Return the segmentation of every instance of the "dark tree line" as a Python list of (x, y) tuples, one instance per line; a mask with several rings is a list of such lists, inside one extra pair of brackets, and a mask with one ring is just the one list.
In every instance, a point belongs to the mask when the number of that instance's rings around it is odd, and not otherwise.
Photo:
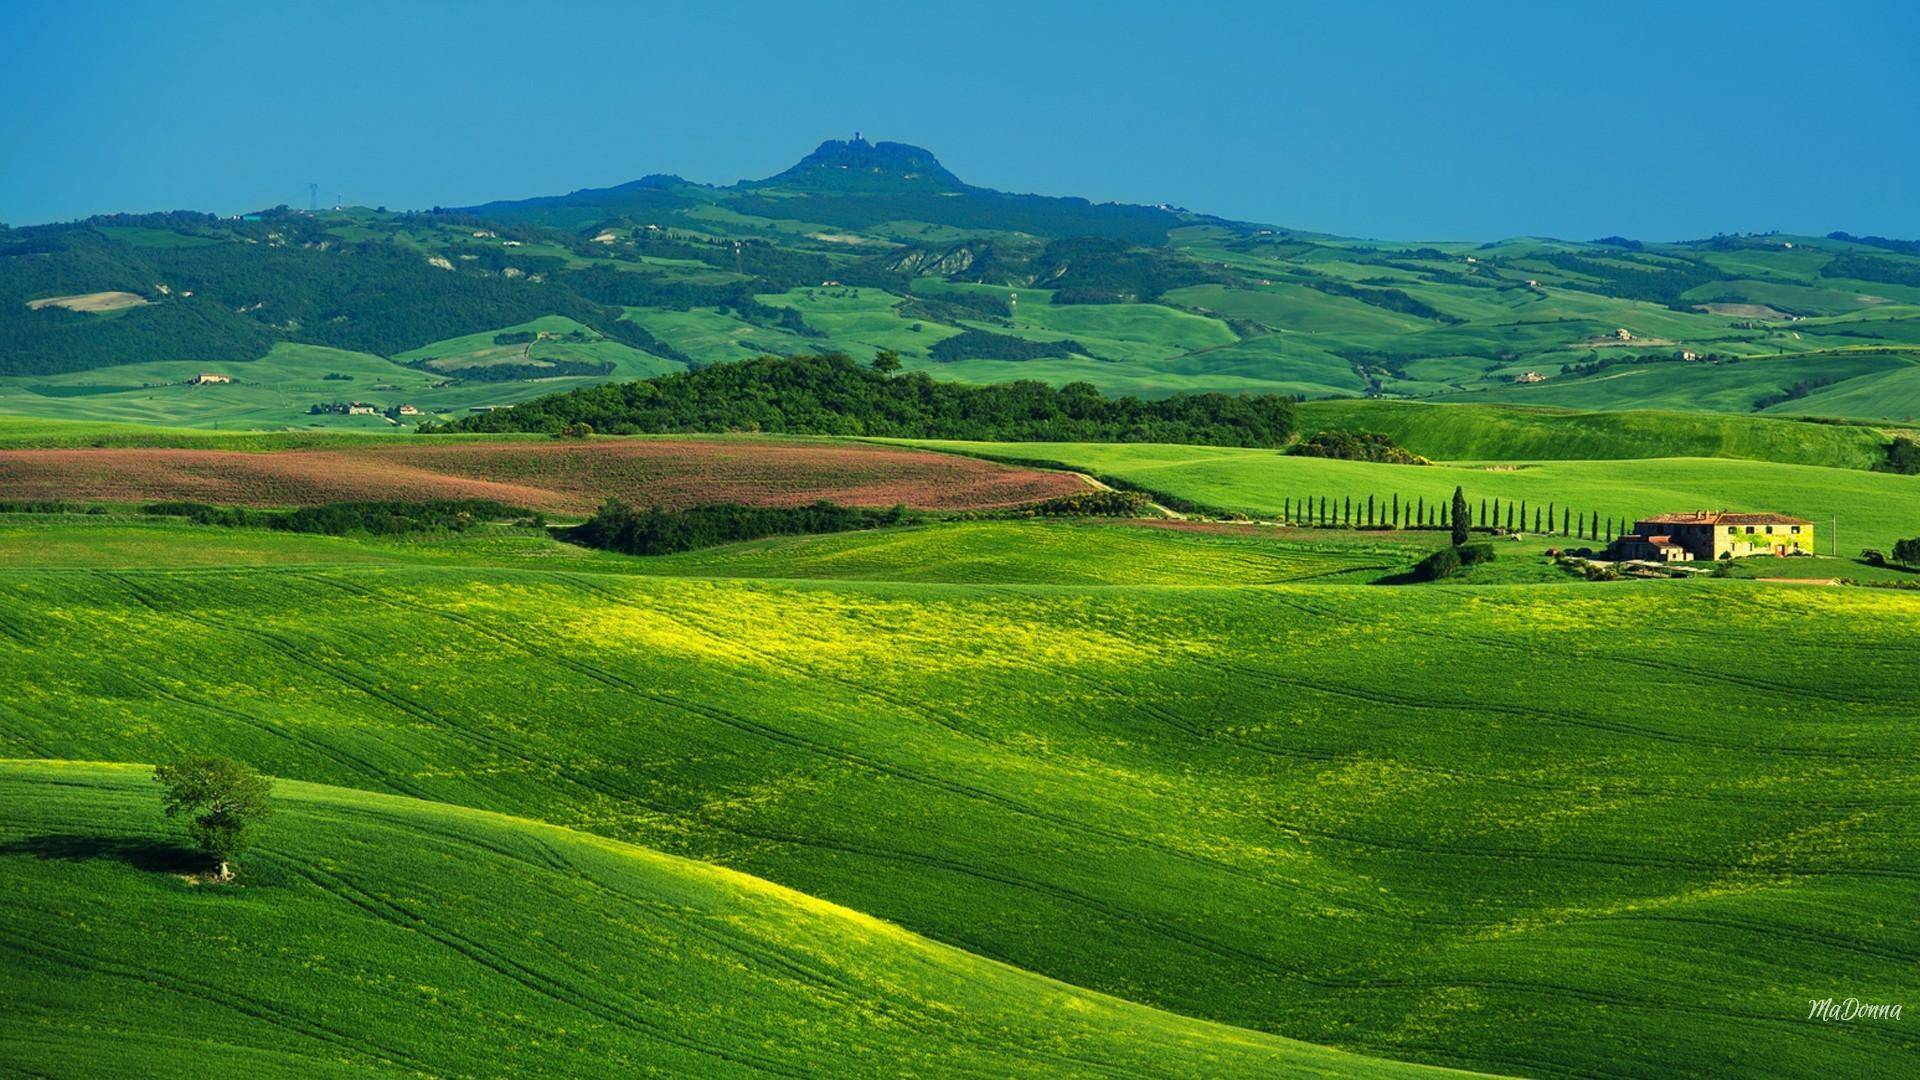
[(1160, 442), (1275, 448), (1292, 440), (1296, 419), (1293, 399), (1274, 395), (1176, 395), (1162, 399), (1106, 397), (1090, 384), (1074, 383), (1057, 389), (1034, 380), (978, 386), (932, 380), (920, 372), (891, 376), (839, 354), (790, 357), (762, 357), (639, 381), (584, 388), (539, 398), (510, 408), (466, 417), (444, 426), (421, 425), (421, 432), (559, 432), (570, 424), (586, 424), (599, 433), (632, 434), (744, 431), (1014, 441)]
[(1467, 531), (1555, 534), (1582, 539), (1609, 540), (1632, 529), (1629, 518), (1603, 518), (1597, 511), (1576, 516), (1571, 509), (1554, 503), (1529, 505), (1527, 500), (1479, 499), (1476, 512), (1458, 487), (1452, 500), (1429, 502), (1424, 495), (1403, 499), (1397, 492), (1386, 496), (1282, 496), (1282, 522), (1313, 527), (1352, 528), (1448, 529), (1454, 531), (1456, 545), (1465, 542)]
[(670, 511), (655, 507), (644, 511), (616, 500), (608, 500), (587, 522), (562, 532), (564, 538), (588, 546), (635, 555), (661, 555), (770, 536), (832, 533), (878, 528), (909, 523), (918, 519), (902, 506), (880, 509), (845, 507), (826, 501), (798, 507), (749, 506), (737, 503), (717, 503)]

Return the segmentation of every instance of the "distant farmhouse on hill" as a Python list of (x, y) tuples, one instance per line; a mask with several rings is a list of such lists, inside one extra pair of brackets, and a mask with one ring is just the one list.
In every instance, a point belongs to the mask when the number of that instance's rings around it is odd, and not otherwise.
[(1737, 513), (1698, 511), (1690, 513), (1664, 514), (1636, 521), (1633, 532), (1617, 538), (1608, 552), (1616, 559), (1664, 562), (1681, 562), (1761, 555), (1813, 554), (1814, 534), (1811, 521), (1776, 513)]
[(231, 377), (225, 374), (209, 372), (201, 372), (188, 381), (193, 385), (223, 384), (232, 382)]

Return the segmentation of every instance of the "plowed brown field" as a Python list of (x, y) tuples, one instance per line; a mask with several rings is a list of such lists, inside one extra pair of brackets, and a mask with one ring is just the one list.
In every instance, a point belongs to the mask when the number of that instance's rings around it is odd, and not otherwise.
[(1068, 474), (1010, 467), (971, 458), (860, 444), (739, 439), (624, 439), (571, 443), (434, 443), (261, 453), (180, 449), (0, 449), (0, 498), (130, 502), (182, 500), (231, 505), (291, 506), (350, 500), (484, 498), (549, 511), (586, 512), (608, 497), (671, 508), (724, 500), (765, 505), (796, 505), (824, 499), (848, 505), (959, 509), (1009, 506), (1083, 490), (1083, 482)]

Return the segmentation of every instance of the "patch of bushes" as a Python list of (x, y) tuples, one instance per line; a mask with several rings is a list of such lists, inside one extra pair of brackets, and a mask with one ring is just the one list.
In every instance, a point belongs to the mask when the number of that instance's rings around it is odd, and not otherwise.
[(937, 362), (951, 362), (966, 359), (990, 359), (1019, 361), (1087, 354), (1087, 348), (1072, 339), (1060, 339), (1053, 341), (1037, 341), (975, 329), (970, 329), (936, 343), (929, 351), (929, 358)]
[(1423, 582), (1439, 581), (1453, 576), (1465, 568), (1493, 561), (1497, 557), (1492, 545), (1484, 543), (1474, 543), (1439, 548), (1420, 561), (1410, 573), (1411, 580)]
[(1146, 513), (1151, 503), (1145, 494), (1135, 491), (1105, 490), (1078, 493), (1045, 500), (1022, 509), (1023, 516), (1048, 516), (1138, 517)]
[(559, 359), (527, 363), (488, 364), (447, 370), (431, 367), (432, 361), (422, 360), (412, 362), (408, 366), (437, 375), (472, 383), (491, 383), (530, 380), (566, 376), (600, 376), (612, 373), (616, 365), (611, 361), (591, 361)]
[(636, 555), (662, 555), (770, 536), (835, 533), (907, 524), (919, 519), (901, 506), (883, 510), (841, 506), (824, 500), (802, 507), (767, 507), (730, 503), (706, 504), (672, 512), (656, 507), (643, 511), (616, 500), (608, 500), (587, 522), (562, 532), (565, 539), (587, 546)]
[(100, 514), (105, 512), (103, 508), (56, 500), (0, 500), (0, 513), (43, 514)]
[(343, 502), (283, 511), (221, 506), (179, 501), (151, 503), (141, 507), (143, 513), (160, 516), (182, 517), (197, 524), (231, 527), (258, 527), (292, 532), (344, 535), (357, 532), (390, 535), (431, 531), (463, 531), (479, 523), (520, 518), (539, 518), (533, 512), (494, 501), (493, 500), (434, 500), (423, 502)]
[(1892, 561), (1905, 566), (1920, 568), (1920, 536), (1896, 541), (1891, 553)]
[(1438, 549), (1419, 562), (1413, 569), (1412, 574), (1415, 580), (1424, 582), (1437, 581), (1450, 577), (1459, 571), (1463, 565), (1459, 549), (1450, 546)]
[(1885, 449), (1886, 457), (1884, 461), (1875, 465), (1875, 470), (1905, 475), (1920, 475), (1920, 441), (1908, 436), (1896, 436)]
[(1293, 447), (1288, 451), (1294, 455), (1358, 461), (1415, 465), (1430, 465), (1431, 461), (1400, 448), (1388, 435), (1370, 432), (1321, 431)]

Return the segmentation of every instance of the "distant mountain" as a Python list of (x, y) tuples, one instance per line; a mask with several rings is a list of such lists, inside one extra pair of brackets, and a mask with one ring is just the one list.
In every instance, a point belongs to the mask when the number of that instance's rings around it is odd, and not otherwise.
[(611, 218), (628, 218), (665, 227), (711, 227), (711, 215), (676, 216), (676, 212), (707, 205), (761, 220), (818, 222), (857, 232), (892, 222), (913, 222), (964, 230), (1004, 232), (1046, 239), (1093, 236), (1134, 244), (1163, 245), (1170, 230), (1193, 220), (1220, 221), (1167, 208), (1113, 203), (1096, 204), (1081, 198), (1007, 193), (964, 183), (925, 148), (897, 142), (870, 143), (857, 135), (852, 140), (828, 140), (786, 170), (766, 178), (722, 186), (697, 185), (673, 176), (654, 176), (609, 188), (583, 189), (566, 195), (491, 202), (454, 211), (499, 221), (579, 228)]
[(868, 189), (906, 186), (957, 192), (967, 187), (928, 150), (903, 143), (891, 142), (869, 143), (857, 134), (853, 140), (827, 140), (789, 169), (760, 181), (743, 182), (739, 188), (782, 187), (831, 190)]

